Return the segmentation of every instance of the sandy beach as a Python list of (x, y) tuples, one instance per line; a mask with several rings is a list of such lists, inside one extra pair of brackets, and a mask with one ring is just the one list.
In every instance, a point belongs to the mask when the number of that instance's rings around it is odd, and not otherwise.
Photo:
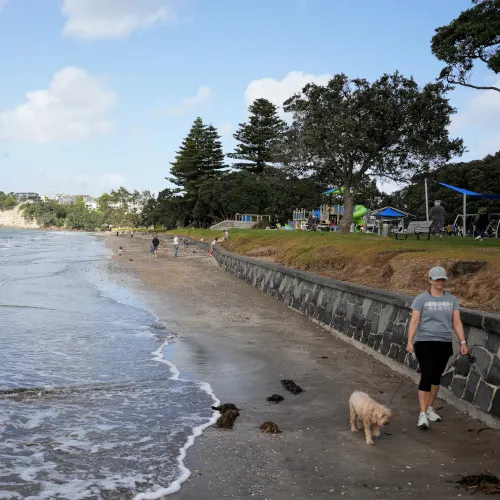
[[(421, 431), (416, 426), (417, 410), (416, 387), (405, 379), (391, 402), (402, 378), (366, 354), (334, 338), (327, 332), (272, 298), (219, 269), (214, 259), (195, 246), (181, 247), (178, 258), (173, 258), (172, 240), (162, 240), (158, 259), (149, 256), (149, 237), (109, 235), (106, 243), (116, 254), (119, 246), (124, 246), (124, 254), (113, 256), (126, 274), (135, 278), (135, 289), (176, 336), (171, 360), (186, 378), (190, 377), (210, 383), (220, 401), (236, 404), (242, 411), (232, 431), (209, 427), (188, 451), (185, 464), (193, 473), (178, 492), (168, 498), (177, 499), (257, 498), (261, 499), (310, 498), (453, 498), (471, 494), (455, 485), (461, 475), (483, 473), (486, 469), (500, 476), (500, 432), (489, 429), (442, 402), (436, 405), (445, 421), (433, 425), (430, 431)], [(363, 433), (352, 434), (349, 429), (348, 397), (354, 389), (364, 391), (393, 410), (393, 419), (373, 446), (366, 446)], [(259, 425), (268, 420), (274, 420), (283, 432), (277, 436), (260, 433)], [(281, 386), (280, 379), (292, 379), (306, 391), (294, 396)], [(266, 403), (266, 397), (274, 393), (281, 394), (285, 399), (279, 404)]]

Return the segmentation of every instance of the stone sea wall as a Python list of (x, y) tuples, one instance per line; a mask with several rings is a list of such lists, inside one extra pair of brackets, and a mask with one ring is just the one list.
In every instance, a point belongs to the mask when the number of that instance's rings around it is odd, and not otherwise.
[[(312, 319), (335, 334), (364, 350), (401, 372), (416, 380), (418, 365), (406, 351), (408, 329), (410, 314), (411, 297), (328, 278), (302, 271), (292, 269), (238, 255), (216, 248), (215, 257), (222, 268)], [(454, 352), (442, 380), (441, 397), (472, 416), (500, 429), (500, 316), (482, 312), (463, 309), (462, 316), (468, 343), (477, 361), (471, 365), (467, 356), (459, 356), (459, 342), (454, 339)]]

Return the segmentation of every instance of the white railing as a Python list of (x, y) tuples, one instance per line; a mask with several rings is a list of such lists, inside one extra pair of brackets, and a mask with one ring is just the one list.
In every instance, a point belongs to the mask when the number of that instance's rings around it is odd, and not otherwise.
[(250, 228), (256, 223), (254, 222), (250, 222), (230, 220), (225, 220), (223, 221), (218, 223), (211, 226), (210, 229), (213, 230), (221, 230), (233, 228), (238, 228), (243, 229)]

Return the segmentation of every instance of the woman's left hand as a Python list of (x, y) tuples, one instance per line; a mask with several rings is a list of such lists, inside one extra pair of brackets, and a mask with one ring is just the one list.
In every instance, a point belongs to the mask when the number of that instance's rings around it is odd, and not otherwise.
[(467, 344), (460, 344), (460, 350), (462, 355), (467, 355), (469, 351)]

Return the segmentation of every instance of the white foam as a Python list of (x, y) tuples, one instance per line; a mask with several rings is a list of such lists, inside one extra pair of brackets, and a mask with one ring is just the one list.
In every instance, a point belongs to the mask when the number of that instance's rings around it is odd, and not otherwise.
[(23, 497), (17, 493), (15, 492), (4, 491), (0, 491), (0, 499), (3, 500), (11, 500), (22, 499)]
[(56, 417), (58, 413), (54, 408), (50, 410), (46, 410), (38, 411), (22, 425), (20, 427), (28, 429), (34, 429), (40, 426), (43, 420)]
[[(180, 471), (180, 475), (166, 487), (159, 486), (152, 491), (143, 492), (135, 495), (133, 500), (158, 500), (167, 495), (172, 494), (180, 490), (181, 486), (191, 475), (191, 471), (185, 466), (184, 461), (187, 451), (194, 443), (196, 437), (200, 436), (205, 429), (215, 424), (219, 414), (219, 412), (214, 411), (211, 418), (207, 423), (194, 427), (192, 433), (188, 438), (186, 442), (179, 450), (179, 454), (177, 460)], [(166, 340), (156, 351), (152, 352), (153, 359), (161, 363), (168, 365), (172, 374), (170, 379), (187, 382), (189, 381), (180, 378), (180, 372), (174, 364), (164, 358), (163, 353), (168, 344)], [(203, 382), (197, 382), (200, 388), (206, 392), (214, 401), (214, 406), (219, 406), (220, 402), (209, 383)]]

